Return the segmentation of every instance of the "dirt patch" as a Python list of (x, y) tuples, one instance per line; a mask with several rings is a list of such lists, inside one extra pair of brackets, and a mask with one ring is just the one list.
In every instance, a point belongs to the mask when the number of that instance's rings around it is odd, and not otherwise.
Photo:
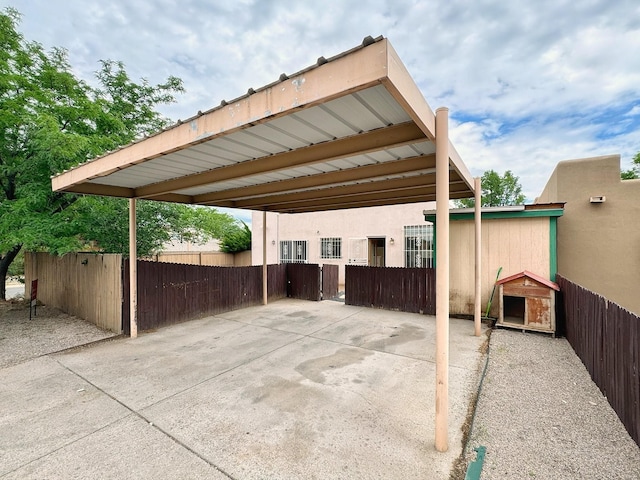
[(113, 332), (104, 330), (89, 322), (44, 305), (37, 307), (37, 314), (29, 318), (29, 307), (27, 302), (21, 301), (0, 301), (0, 368), (18, 364), (40, 356), (83, 345), (116, 336)]

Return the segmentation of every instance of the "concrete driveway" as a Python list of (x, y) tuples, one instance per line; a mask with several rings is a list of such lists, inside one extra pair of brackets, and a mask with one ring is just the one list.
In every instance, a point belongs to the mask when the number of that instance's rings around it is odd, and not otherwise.
[(8, 479), (104, 478), (315, 479), (359, 478), (410, 479), (447, 479), (453, 462), (461, 451), (462, 429), (471, 395), (476, 388), (481, 345), (487, 337), (474, 337), (471, 321), (452, 319), (450, 325), (450, 451), (443, 455), (434, 450), (435, 348), (435, 317), (354, 307), (331, 301), (313, 302), (286, 299), (264, 307), (249, 308), (169, 327), (131, 339), (122, 339), (69, 352), (41, 357), (0, 370), (0, 477)]
[(20, 295), (25, 295), (25, 285), (16, 283), (8, 283), (6, 286), (6, 299), (8, 300), (16, 297)]

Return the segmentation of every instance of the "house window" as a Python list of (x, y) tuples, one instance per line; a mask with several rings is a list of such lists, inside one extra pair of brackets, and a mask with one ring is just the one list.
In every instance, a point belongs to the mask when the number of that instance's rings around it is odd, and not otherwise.
[(292, 240), (288, 241), (280, 241), (279, 260), (280, 263), (307, 263), (308, 259), (308, 241)]
[(320, 259), (338, 259), (342, 258), (342, 239), (337, 237), (330, 237), (326, 238), (320, 238)]
[(433, 268), (433, 225), (418, 225), (416, 226), (404, 226), (404, 233), (405, 267), (422, 267)]

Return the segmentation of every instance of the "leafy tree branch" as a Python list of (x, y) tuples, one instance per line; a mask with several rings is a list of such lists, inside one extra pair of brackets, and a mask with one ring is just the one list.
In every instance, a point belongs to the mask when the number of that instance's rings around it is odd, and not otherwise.
[(636, 179), (640, 178), (640, 151), (633, 157), (633, 165), (631, 169), (627, 170), (623, 170), (621, 173), (621, 177), (623, 180), (630, 179)]
[[(122, 61), (102, 60), (96, 74), (97, 88), (74, 76), (65, 48), (57, 48), (47, 51), (39, 43), (26, 40), (19, 31), (20, 15), (16, 9), (7, 8), (0, 12), (0, 279), (0, 299), (5, 299), (5, 280), (9, 267), (21, 250), (45, 251), (57, 254), (88, 248), (105, 252), (126, 252), (128, 248), (128, 202), (124, 200), (51, 192), (51, 176), (126, 144), (143, 135), (150, 135), (171, 123), (155, 109), (160, 105), (174, 102), (176, 95), (184, 91), (181, 79), (171, 76), (155, 86), (144, 79), (136, 83), (129, 76)], [(157, 251), (165, 241), (179, 234), (202, 238), (222, 235), (236, 220), (210, 209), (196, 210), (188, 206), (139, 201), (138, 206), (138, 253), (143, 256)]]
[[(508, 169), (502, 176), (493, 170), (488, 170), (482, 175), (481, 182), (482, 193), (481, 198), (483, 207), (494, 206), (500, 206), (519, 205), (524, 203), (526, 197), (522, 193), (522, 187), (519, 181), (519, 177), (513, 175), (513, 173)], [(470, 208), (475, 206), (475, 198), (468, 199), (456, 200), (455, 205), (461, 208)]]

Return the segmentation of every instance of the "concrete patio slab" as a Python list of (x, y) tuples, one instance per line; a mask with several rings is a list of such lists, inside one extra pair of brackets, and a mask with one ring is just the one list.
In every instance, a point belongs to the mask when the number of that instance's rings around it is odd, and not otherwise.
[[(402, 355), (435, 363), (435, 321), (433, 317), (403, 312), (393, 312), (377, 309), (360, 309), (347, 319), (333, 324), (315, 333), (315, 337), (358, 347)], [(474, 337), (473, 325), (470, 321), (452, 318), (449, 323), (450, 333), (450, 366), (459, 365), (463, 367), (468, 363), (467, 355), (476, 357), (478, 348), (487, 337)]]
[(59, 364), (53, 358), (41, 357), (27, 362), (0, 370), (0, 476), (12, 471), (22, 465), (26, 465), (97, 431), (125, 416), (131, 414), (128, 410)]
[[(477, 385), (480, 346), (486, 337), (472, 337), (473, 322), (451, 319), (451, 335), (450, 402), (449, 453), (437, 453), (434, 447), (435, 365), (433, 359), (434, 317), (346, 306), (337, 302), (309, 302), (286, 299), (264, 307), (250, 308), (169, 327), (132, 339), (123, 339), (50, 356), (0, 371), (0, 381), (12, 392), (1, 400), (2, 456), (12, 459), (9, 467), (2, 471), (16, 478), (168, 478), (304, 479), (323, 478), (447, 479), (454, 459), (461, 453), (462, 427), (471, 396)], [(56, 441), (40, 442), (41, 438), (53, 437)]]
[(254, 325), (305, 335), (309, 335), (358, 313), (362, 308), (347, 306), (338, 302), (325, 301), (321, 302), (312, 302), (296, 300), (289, 300), (272, 303), (267, 310), (260, 306), (229, 312), (219, 315), (220, 318), (237, 321)]
[[(199, 385), (193, 389), (144, 410), (144, 416), (193, 448), (235, 478), (448, 478), (451, 456), (437, 454), (432, 445), (434, 433), (434, 411), (431, 404), (435, 395), (435, 366), (431, 363), (311, 338), (305, 338), (274, 353)], [(469, 392), (462, 386), (470, 379), (459, 369), (451, 369), (452, 398), (463, 397)], [(467, 405), (460, 401), (452, 416), (452, 423), (462, 425)], [(452, 431), (452, 445), (460, 445), (461, 431)]]
[(82, 438), (31, 462), (3, 477), (8, 480), (39, 479), (58, 480), (114, 479), (112, 480), (131, 479), (147, 480), (152, 479), (195, 479), (227, 480), (227, 476), (192, 453), (137, 416), (131, 414), (91, 435)]
[(118, 342), (118, 348), (114, 349), (108, 344), (97, 346), (84, 354), (79, 352), (59, 356), (59, 362), (86, 378), (130, 408), (137, 410), (157, 402), (270, 352), (302, 337), (296, 334), (229, 321), (215, 317), (207, 318), (165, 328), (159, 332), (142, 335), (136, 339), (128, 339)]

